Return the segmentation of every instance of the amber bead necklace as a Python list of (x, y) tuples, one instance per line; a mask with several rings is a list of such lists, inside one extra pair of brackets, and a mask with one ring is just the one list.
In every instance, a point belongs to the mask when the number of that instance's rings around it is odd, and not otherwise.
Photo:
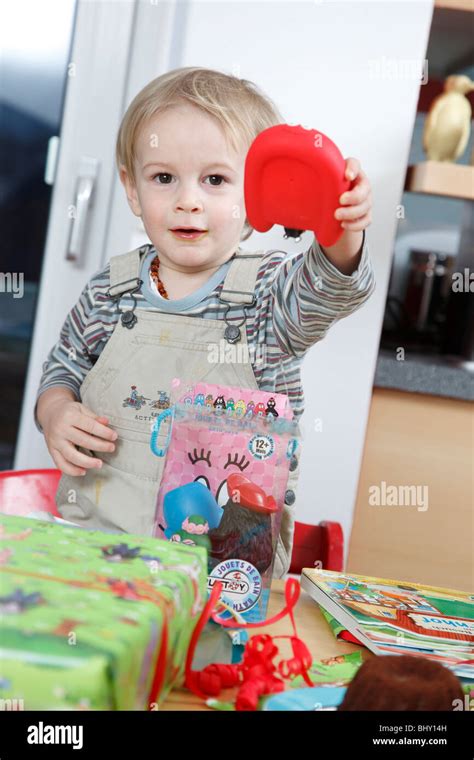
[(159, 268), (160, 262), (157, 254), (152, 261), (150, 267), (150, 273), (160, 295), (165, 299), (169, 300), (169, 296), (163, 283), (159, 276)]

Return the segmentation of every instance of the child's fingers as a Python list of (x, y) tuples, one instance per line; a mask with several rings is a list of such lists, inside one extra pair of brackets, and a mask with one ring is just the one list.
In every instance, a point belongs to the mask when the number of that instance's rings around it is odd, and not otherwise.
[(72, 425), (80, 430), (97, 437), (112, 441), (117, 440), (117, 433), (109, 427), (103, 424), (98, 420), (80, 412), (77, 418), (75, 417), (72, 421)]
[(114, 443), (95, 436), (90, 435), (77, 428), (72, 428), (68, 434), (68, 438), (72, 443), (93, 451), (113, 452), (115, 449)]
[(339, 201), (342, 205), (354, 205), (362, 202), (371, 195), (371, 186), (365, 174), (362, 171), (356, 185), (350, 190), (345, 192), (340, 196)]
[(372, 218), (370, 213), (352, 221), (342, 222), (341, 225), (344, 229), (351, 231), (362, 231), (368, 227), (372, 222)]
[(354, 205), (346, 208), (344, 207), (337, 209), (335, 213), (335, 218), (339, 220), (346, 221), (350, 221), (358, 219), (363, 216), (364, 216), (369, 212), (371, 207), (371, 203), (367, 200), (359, 205)]
[(79, 451), (73, 444), (66, 440), (63, 444), (60, 453), (65, 457), (66, 461), (83, 469), (100, 468), (102, 467), (102, 461), (99, 459), (85, 454)]
[(107, 425), (109, 421), (107, 417), (98, 415), (96, 414), (91, 410), (83, 404), (81, 404), (81, 409), (82, 411), (85, 415), (97, 420), (101, 423), (105, 424)]
[(81, 405), (81, 409), (82, 413), (89, 417), (93, 419), (95, 419), (104, 424), (108, 424), (108, 418), (104, 416), (99, 416), (97, 415), (93, 412), (83, 405)]
[(52, 449), (50, 453), (57, 467), (65, 474), (73, 476), (85, 476), (86, 470), (69, 463), (57, 449)]
[(345, 175), (346, 179), (353, 180), (357, 177), (360, 171), (360, 162), (355, 158), (349, 157), (351, 158), (346, 159)]

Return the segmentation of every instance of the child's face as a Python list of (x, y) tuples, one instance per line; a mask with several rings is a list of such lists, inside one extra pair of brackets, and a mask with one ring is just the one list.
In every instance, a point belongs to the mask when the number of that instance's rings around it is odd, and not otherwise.
[[(184, 273), (193, 273), (217, 266), (228, 260), (238, 247), (245, 220), (243, 184), (245, 159), (248, 148), (242, 145), (237, 152), (229, 146), (218, 122), (194, 106), (184, 102), (153, 117), (141, 130), (138, 136), (136, 150), (135, 183), (122, 170), (121, 175), (132, 211), (142, 219), (149, 238), (159, 253), (162, 264)], [(182, 225), (207, 230), (204, 234), (195, 239), (178, 238), (171, 230)]]

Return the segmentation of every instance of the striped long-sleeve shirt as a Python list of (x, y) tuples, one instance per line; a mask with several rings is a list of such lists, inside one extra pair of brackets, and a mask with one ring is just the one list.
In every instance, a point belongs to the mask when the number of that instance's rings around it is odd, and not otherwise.
[[(302, 359), (310, 347), (323, 338), (333, 323), (351, 314), (366, 302), (375, 288), (375, 280), (365, 235), (359, 267), (350, 275), (344, 275), (330, 262), (314, 238), (308, 250), (292, 256), (282, 250), (269, 250), (262, 255), (256, 281), (254, 306), (246, 308), (247, 318), (246, 325), (249, 356), (259, 389), (288, 394), (295, 417), (299, 418), (304, 410), (304, 397), (300, 373)], [(43, 367), (38, 396), (50, 387), (61, 386), (69, 387), (80, 401), (80, 386), (109, 339), (120, 317), (121, 310), (133, 306), (129, 295), (124, 295), (118, 304), (107, 295), (110, 283), (110, 265), (106, 266), (91, 278), (63, 324), (58, 341), (51, 350)], [(161, 297), (152, 285), (149, 275), (149, 264), (157, 252), (150, 243), (143, 247), (141, 275), (144, 284), (136, 295), (137, 307), (167, 313), (182, 313), (186, 316), (223, 320), (227, 305), (218, 299), (230, 262), (224, 263), (202, 288), (183, 299), (170, 301)]]

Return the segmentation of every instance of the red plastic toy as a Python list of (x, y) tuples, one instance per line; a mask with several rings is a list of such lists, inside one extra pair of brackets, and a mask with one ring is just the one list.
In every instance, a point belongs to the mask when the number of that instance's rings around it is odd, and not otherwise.
[(312, 230), (322, 246), (330, 246), (335, 244), (344, 231), (340, 222), (333, 217), (340, 204), (339, 197), (353, 185), (345, 176), (345, 161), (337, 146), (325, 135), (317, 130), (281, 124), (262, 131), (251, 145), (246, 158), (244, 182), (245, 203), (248, 221), (255, 230), (262, 232), (268, 231), (275, 223), (285, 227), (286, 237), (299, 237), (302, 231)]

